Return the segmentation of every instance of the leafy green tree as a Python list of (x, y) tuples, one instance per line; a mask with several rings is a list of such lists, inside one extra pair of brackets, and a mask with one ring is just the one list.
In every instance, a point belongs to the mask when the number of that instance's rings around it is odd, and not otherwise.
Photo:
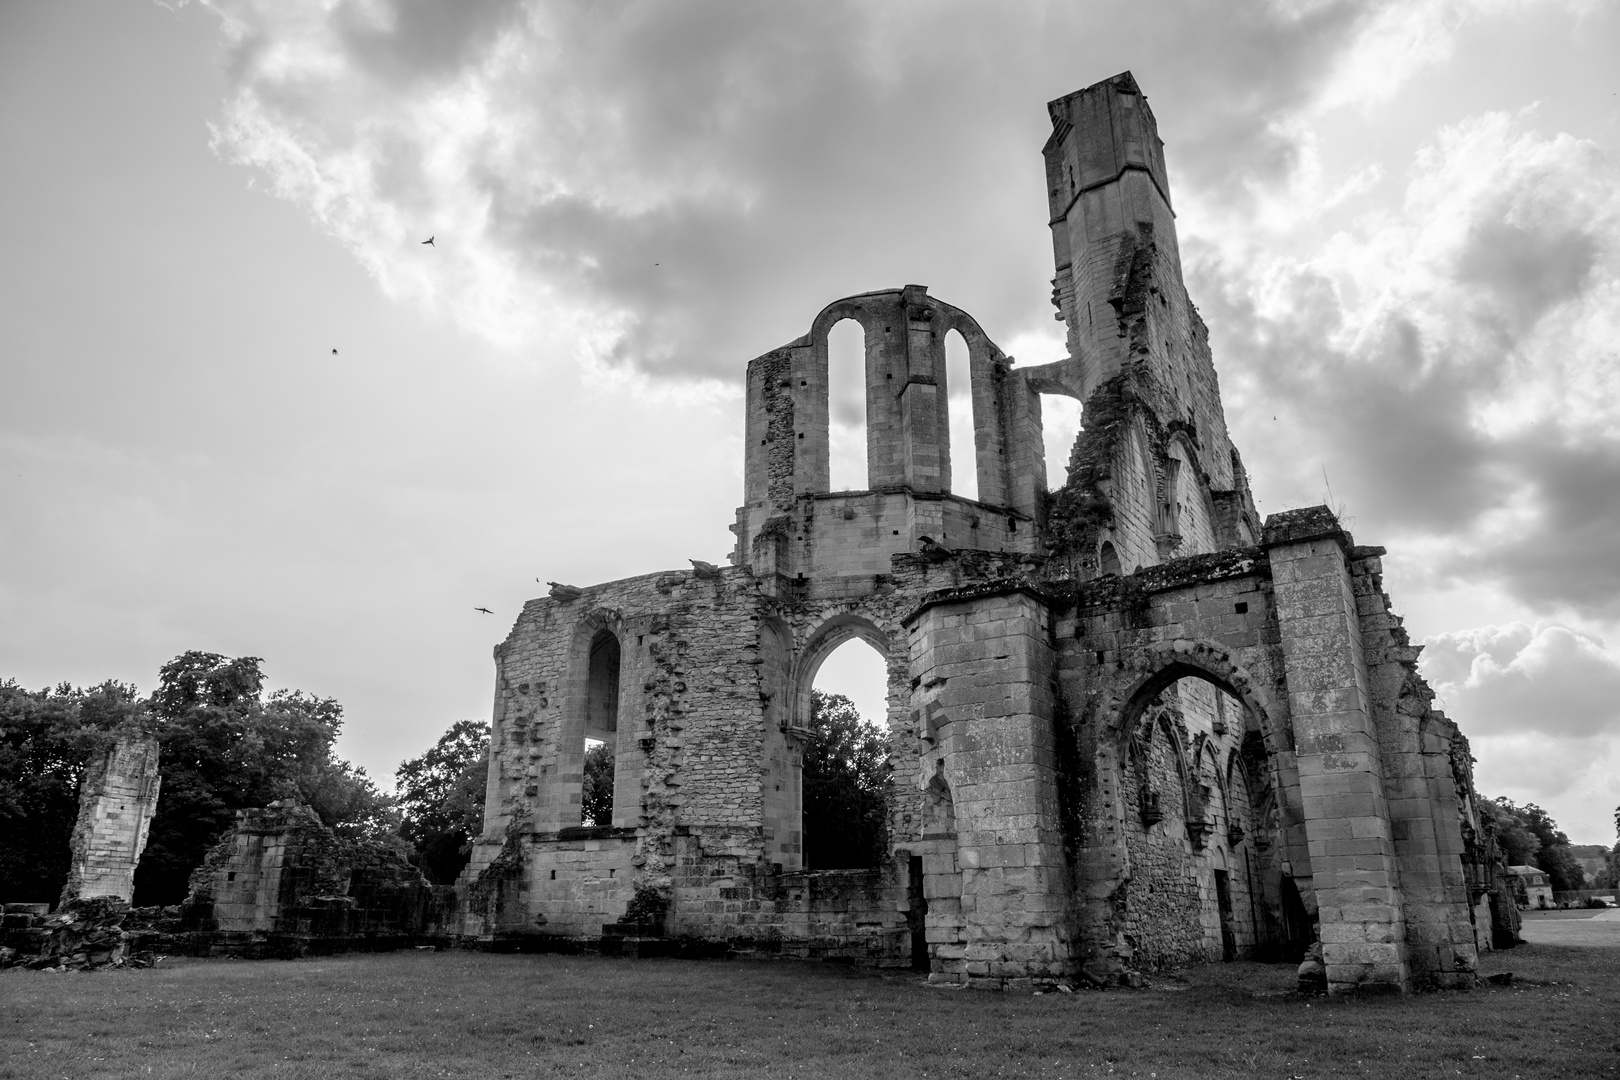
[(613, 795), (615, 760), (612, 748), (604, 742), (588, 748), (585, 756), (582, 789), (582, 824), (588, 827), (606, 827), (612, 825)]
[(1515, 810), (1503, 805), (1501, 800), (1482, 799), (1479, 805), (1481, 811), (1493, 821), (1498, 845), (1509, 865), (1536, 865), (1540, 850), (1540, 841), (1529, 829)]
[(804, 752), (802, 774), (803, 833), (806, 865), (814, 870), (879, 866), (885, 855), (887, 835), (887, 791), (891, 770), (886, 732), (864, 722), (848, 697), (813, 690), (809, 737)]
[[(1522, 843), (1523, 833), (1533, 838), (1535, 845), (1524, 861), (1546, 872), (1555, 891), (1575, 891), (1585, 887), (1585, 873), (1573, 851), (1567, 836), (1545, 810), (1532, 802), (1519, 807), (1508, 799), (1500, 797), (1493, 801), (1496, 811), (1512, 821), (1507, 831), (1516, 843)], [(1503, 841), (1504, 832), (1499, 819), (1498, 841), (1509, 854), (1510, 862), (1518, 862), (1510, 845)]]
[(136, 904), (175, 904), (186, 896), (189, 875), (217, 839), (233, 824), (237, 810), (262, 806), (279, 799), (295, 799), (310, 805), (326, 824), (345, 837), (382, 836), (398, 822), (391, 799), (379, 791), (364, 771), (334, 757), (331, 749), (342, 727), (342, 708), (336, 701), (284, 689), (264, 695), (260, 657), (227, 658), (213, 653), (188, 651), (160, 668), (160, 682), (149, 703), (159, 741), (163, 784), (146, 851), (134, 876)]
[(425, 754), (402, 762), (396, 772), (396, 788), (403, 815), (399, 833), (414, 846), (429, 877), (442, 884), (452, 884), (468, 860), (472, 842), (482, 830), (485, 787), (488, 773), (490, 732), (488, 723), (462, 719), (454, 723)]
[(0, 683), (0, 902), (55, 902), (68, 874), (71, 836), (78, 812), (80, 783), (87, 761), (110, 745), (118, 728), (145, 723), (147, 713), (134, 688), (113, 682), (89, 689), (76, 689), (64, 683), (53, 690), (28, 691), (10, 680)]

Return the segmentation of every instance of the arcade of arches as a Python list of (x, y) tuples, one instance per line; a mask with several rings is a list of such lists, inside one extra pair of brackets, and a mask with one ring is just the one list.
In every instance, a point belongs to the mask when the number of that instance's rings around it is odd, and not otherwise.
[[(1067, 329), (1068, 359), (1020, 367), (965, 313), (915, 285), (846, 297), (825, 307), (801, 337), (747, 364), (743, 494), (730, 561), (553, 591), (528, 603), (495, 654), (496, 689), (485, 827), (459, 888), (458, 931), (471, 937), (591, 941), (660, 912), (658, 932), (763, 950), (925, 970), (933, 982), (1021, 988), (1072, 980), (1129, 983), (1160, 967), (1244, 957), (1295, 958), (1315, 943), (1329, 991), (1470, 985), (1479, 948), (1490, 948), (1497, 863), (1488, 824), (1476, 815), (1467, 743), (1418, 675), (1414, 648), (1383, 591), (1379, 548), (1358, 545), (1324, 506), (1259, 517), (1225, 422), (1206, 329), (1183, 284), (1162, 144), (1142, 93), (1128, 72), (1051, 103), (1046, 176), (1056, 264), (1052, 300)], [(805, 860), (803, 765), (816, 675), (831, 652), (858, 638), (882, 656), (884, 693), (879, 725), (888, 761), (885, 839), (876, 866), (819, 870)], [(1080, 400), (1084, 422), (1060, 477), (1048, 482), (1042, 401)], [(836, 326), (863, 339), (857, 392), (833, 388), (828, 338)], [(613, 747), (608, 810), (587, 813), (586, 743)], [(833, 463), (852, 416), (864, 426), (864, 479)]]

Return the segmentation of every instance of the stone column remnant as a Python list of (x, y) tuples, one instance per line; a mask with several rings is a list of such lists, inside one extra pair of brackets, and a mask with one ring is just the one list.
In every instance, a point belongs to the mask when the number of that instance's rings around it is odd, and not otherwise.
[(80, 809), (72, 837), (70, 871), (61, 896), (62, 903), (78, 897), (115, 896), (127, 902), (132, 898), (134, 872), (145, 846), (160, 790), (159, 743), (154, 735), (135, 731), (121, 733), (112, 746), (88, 764), (80, 786)]

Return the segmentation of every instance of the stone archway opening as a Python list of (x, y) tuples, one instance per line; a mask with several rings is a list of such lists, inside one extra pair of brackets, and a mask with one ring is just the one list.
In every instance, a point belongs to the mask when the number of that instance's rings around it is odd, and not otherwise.
[(1126, 925), (1135, 926), (1141, 965), (1154, 968), (1193, 962), (1260, 958), (1277, 955), (1283, 932), (1283, 888), (1276, 817), (1265, 810), (1272, 795), (1261, 718), (1230, 686), (1212, 674), (1187, 665), (1171, 665), (1140, 686), (1121, 714), (1118, 784), (1125, 863), (1130, 868), (1122, 892)]
[(817, 656), (812, 652), (813, 669), (805, 671), (809, 682), (803, 731), (801, 784), (804, 866), (811, 870), (871, 868), (882, 865), (887, 855), (888, 792), (891, 770), (887, 723), (887, 659), (867, 633), (833, 631), (841, 639)]
[(597, 633), (591, 642), (587, 673), (583, 776), (581, 790), (581, 825), (588, 827), (604, 827), (612, 825), (614, 804), (615, 754), (617, 747), (621, 660), (621, 648), (617, 636), (605, 627)]

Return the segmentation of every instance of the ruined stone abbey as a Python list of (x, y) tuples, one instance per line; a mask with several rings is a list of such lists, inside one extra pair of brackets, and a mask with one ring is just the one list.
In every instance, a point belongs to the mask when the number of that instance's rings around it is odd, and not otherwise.
[[(1333, 992), (1471, 986), (1477, 952), (1517, 938), (1489, 825), (1478, 816), (1467, 742), (1438, 710), (1381, 584), (1380, 548), (1358, 546), (1325, 506), (1258, 517), (1225, 422), (1205, 327), (1184, 289), (1163, 150), (1145, 99), (1128, 72), (1053, 102), (1045, 160), (1055, 265), (1053, 300), (1067, 329), (1067, 360), (1015, 367), (971, 317), (914, 285), (839, 299), (815, 316), (806, 335), (751, 361), (747, 370), (745, 485), (731, 561), (582, 587), (560, 585), (527, 605), (499, 646), (483, 833), (456, 888), (434, 887), (392, 847), (354, 855), (307, 808), (286, 802), (244, 812), (196, 871), (182, 908), (144, 909), (137, 935), (173, 951), (265, 956), (448, 940), (491, 947), (742, 950), (916, 968), (937, 984), (1017, 989), (1073, 981), (1137, 984), (1146, 970), (1240, 957), (1298, 959)], [(806, 864), (802, 785), (814, 679), (830, 652), (857, 637), (887, 658), (888, 838), (877, 867), (835, 871)], [(133, 731), (88, 766), (64, 898), (128, 898), (159, 790), (157, 741)], [(866, 489), (830, 491), (828, 332), (846, 319), (865, 333)], [(1084, 421), (1059, 490), (1046, 486), (1041, 397), (1078, 399)], [(952, 460), (946, 334), (966, 344), (974, 460)], [(72, 934), (43, 927), (46, 905), (20, 904), (13, 935), (48, 963)], [(612, 748), (611, 805), (586, 783), (589, 746)], [(952, 476), (975, 475), (976, 498), (954, 494)]]
[[(458, 888), (457, 932), (482, 940), (601, 939), (605, 924), (797, 955), (837, 955), (928, 971), (933, 982), (1018, 988), (1080, 977), (1106, 983), (1165, 966), (1235, 957), (1296, 956), (1318, 937), (1331, 990), (1466, 986), (1489, 929), (1467, 743), (1438, 710), (1381, 584), (1380, 548), (1357, 545), (1325, 506), (1258, 517), (1225, 421), (1206, 330), (1183, 285), (1169, 181), (1154, 118), (1128, 72), (1053, 102), (1045, 161), (1055, 268), (1052, 298), (1067, 329), (1067, 360), (1017, 368), (970, 316), (915, 285), (839, 299), (816, 314), (806, 334), (748, 364), (745, 481), (731, 566), (652, 573), (530, 600), (496, 653), (492, 757), (483, 834)], [(886, 859), (876, 869), (824, 871), (804, 865), (799, 772), (812, 686), (824, 658), (854, 636), (887, 657), (887, 730), (892, 768)], [(848, 318), (864, 331), (868, 478), (864, 491), (829, 491), (828, 331)], [(1083, 402), (1083, 425), (1061, 490), (1046, 490), (1041, 397), (1061, 394)], [(974, 459), (951, 460), (944, 336), (954, 329), (967, 342)], [(582, 822), (586, 742), (614, 748), (611, 824)], [(977, 498), (953, 494), (953, 477), (974, 473)]]

